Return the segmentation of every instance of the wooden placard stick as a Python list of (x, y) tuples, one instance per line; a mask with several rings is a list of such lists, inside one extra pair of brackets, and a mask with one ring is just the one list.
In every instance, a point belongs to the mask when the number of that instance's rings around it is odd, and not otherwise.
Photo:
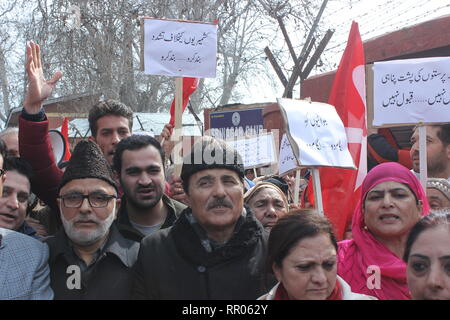
[(420, 181), (424, 190), (425, 191), (426, 191), (427, 185), (427, 161), (426, 140), (426, 126), (421, 123), (420, 125), (419, 123), (419, 146), (420, 176)]
[(294, 204), (297, 205), (299, 204), (299, 199), (300, 181), (300, 175), (301, 169), (299, 168), (297, 168), (295, 172), (296, 176), (295, 174), (294, 194)]
[[(172, 140), (176, 143), (174, 144), (181, 143), (182, 129), (182, 111), (183, 89), (183, 77), (176, 77), (175, 80), (175, 124), (174, 129), (172, 135)], [(174, 173), (177, 177), (181, 175), (182, 163), (175, 163)]]
[(313, 180), (316, 209), (318, 211), (319, 215), (324, 216), (324, 211), (323, 206), (321, 189), (320, 178), (319, 169), (317, 168), (312, 168)]

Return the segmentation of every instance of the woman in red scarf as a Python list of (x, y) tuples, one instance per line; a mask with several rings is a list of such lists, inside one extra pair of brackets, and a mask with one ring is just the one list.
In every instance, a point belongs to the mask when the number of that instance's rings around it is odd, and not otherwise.
[(338, 258), (338, 273), (351, 287), (353, 291), (377, 297), (381, 300), (406, 300), (411, 298), (409, 292), (406, 280), (406, 265), (402, 259), (408, 233), (421, 217), (428, 214), (429, 207), (426, 195), (417, 178), (406, 168), (398, 163), (388, 162), (374, 167), (366, 176), (362, 185), (362, 196), (355, 210), (352, 222), (352, 240), (344, 240), (339, 243)]
[(368, 296), (351, 292), (349, 285), (337, 276), (337, 244), (330, 222), (313, 210), (296, 210), (279, 219), (276, 225), (272, 228), (269, 238), (267, 267), (275, 276), (279, 282), (271, 291), (258, 300), (341, 300), (374, 299)]

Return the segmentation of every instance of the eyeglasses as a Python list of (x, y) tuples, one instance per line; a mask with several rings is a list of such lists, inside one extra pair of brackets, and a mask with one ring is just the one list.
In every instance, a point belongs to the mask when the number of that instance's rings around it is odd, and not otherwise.
[(0, 177), (4, 175), (6, 172), (5, 170), (0, 168)]
[(67, 194), (57, 197), (62, 199), (64, 206), (68, 208), (80, 208), (85, 198), (87, 198), (89, 203), (91, 207), (96, 208), (103, 208), (107, 206), (110, 200), (118, 197), (114, 195), (110, 195), (102, 193), (91, 193), (87, 195), (76, 193)]

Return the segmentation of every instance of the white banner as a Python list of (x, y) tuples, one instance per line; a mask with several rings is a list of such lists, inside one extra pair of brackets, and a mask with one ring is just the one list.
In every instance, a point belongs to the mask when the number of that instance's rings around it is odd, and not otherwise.
[(374, 113), (373, 126), (379, 126), (386, 125), (426, 123), (450, 122), (450, 57), (440, 57), (438, 58), (430, 58), (399, 60), (374, 63), (373, 69), (374, 73)]
[(298, 167), (298, 164), (294, 154), (290, 143), (286, 135), (287, 134), (283, 134), (280, 147), (279, 158), (278, 166), (279, 170), (279, 175), (281, 176), (286, 173)]
[(333, 105), (303, 100), (283, 99), (277, 99), (280, 109), (288, 127), (286, 132), (290, 139), (292, 149), (299, 162), (299, 165), (311, 167), (318, 166), (327, 166), (347, 168), (355, 168), (351, 155), (348, 149), (347, 138), (343, 124)]
[(214, 78), (216, 74), (217, 38), (217, 25), (200, 23), (153, 19), (146, 18), (144, 21), (144, 72), (147, 74), (180, 77)]
[(269, 165), (273, 163), (277, 162), (277, 156), (275, 152), (275, 146), (273, 134), (271, 132), (266, 134), (260, 134), (256, 136), (250, 137), (244, 137), (236, 139), (229, 140), (225, 140), (227, 144), (237, 150), (241, 156), (244, 164), (245, 169)]

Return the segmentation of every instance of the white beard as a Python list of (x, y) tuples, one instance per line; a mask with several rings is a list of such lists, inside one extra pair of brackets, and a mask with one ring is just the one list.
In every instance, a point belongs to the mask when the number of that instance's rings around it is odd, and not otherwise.
[[(94, 213), (87, 215), (80, 215), (76, 217), (71, 220), (66, 220), (61, 211), (61, 218), (63, 225), (65, 231), (69, 239), (76, 244), (80, 246), (86, 246), (90, 245), (94, 243), (103, 237), (107, 234), (115, 218), (116, 201), (114, 201), (114, 205), (111, 212), (105, 220), (101, 220), (96, 217)], [(82, 221), (84, 220), (92, 220), (96, 222), (98, 226), (95, 230), (89, 231), (83, 230), (79, 230), (73, 226), (77, 221)]]

